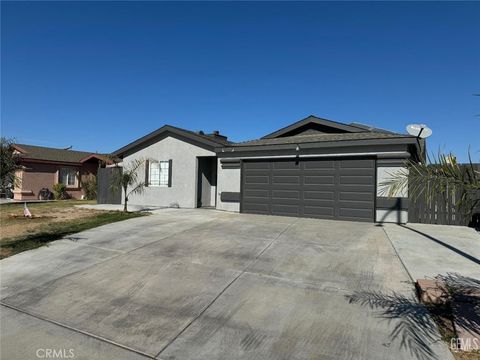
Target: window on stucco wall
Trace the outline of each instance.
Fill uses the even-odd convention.
[[[169,181],[170,161],[150,161],[149,165],[148,178],[148,186],[169,186]]]

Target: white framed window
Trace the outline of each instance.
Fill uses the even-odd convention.
[[[159,162],[150,161],[149,166],[149,178],[148,182],[149,186],[159,186],[160,184],[159,180],[160,178],[160,169]]]
[[[149,186],[169,186],[170,170],[170,161],[150,161],[149,164],[148,182]]]
[[[58,182],[64,184],[68,187],[74,187],[78,186],[78,170],[73,168],[61,168],[59,171],[59,177]]]

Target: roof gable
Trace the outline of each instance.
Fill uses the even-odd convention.
[[[344,133],[353,133],[369,131],[367,130],[356,126],[344,124],[310,115],[306,118],[299,121],[265,136],[261,139],[268,139],[291,136],[302,135]]]
[[[21,144],[14,144],[13,147],[16,151],[18,151],[21,159],[29,160],[46,161],[62,162],[75,163],[79,163],[85,158],[92,155],[101,156],[100,154],[96,154],[91,152],[79,151],[67,149],[52,148],[33,145]]]
[[[113,155],[122,157],[126,153],[134,152],[138,149],[148,146],[155,142],[159,141],[166,137],[171,136],[181,140],[212,151],[216,148],[223,146],[230,143],[226,138],[218,138],[175,127],[170,125],[165,125],[160,128],[113,152]]]

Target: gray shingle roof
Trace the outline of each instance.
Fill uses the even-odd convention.
[[[201,134],[198,132],[193,131],[184,129],[182,128],[174,127],[177,128],[179,130],[181,130],[200,137],[213,142],[223,145],[231,145],[232,143],[225,138],[213,136],[214,135]]]
[[[242,142],[231,144],[235,147],[248,146],[275,145],[286,144],[310,143],[317,142],[331,142],[336,141],[357,140],[378,139],[407,138],[412,136],[393,133],[377,132],[369,132],[345,133],[322,133],[292,136],[267,139],[261,139]]]
[[[61,149],[38,146],[23,144],[14,144],[19,148],[27,152],[21,155],[21,158],[30,159],[50,161],[79,163],[80,161],[88,156],[93,154],[101,156],[101,154],[97,154],[90,152],[70,150]]]
[[[133,151],[137,147],[148,141],[156,138],[161,136],[165,134],[172,134],[182,136],[186,138],[211,148],[219,147],[232,144],[226,139],[221,137],[203,134],[196,132],[180,128],[170,125],[165,125],[160,128],[136,140],[117,150],[112,153],[118,156],[122,156],[128,151]]]

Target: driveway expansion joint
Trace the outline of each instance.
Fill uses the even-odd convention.
[[[150,359],[156,359],[151,355],[136,349],[124,345],[95,334],[75,328],[71,326],[50,319],[40,315],[35,314],[17,307],[4,302],[0,300],[0,305],[19,312],[24,314],[35,318],[61,327],[69,330],[86,336],[109,344],[123,349],[132,352]]]
[[[177,339],[197,320],[223,295],[240,277],[246,273],[248,268],[257,262],[260,257],[270,248],[273,243],[281,237],[289,228],[293,226],[296,222],[294,221],[286,226],[280,233],[267,244],[243,270],[239,272],[240,273],[222,289],[200,312],[197,316],[196,316],[185,326],[165,345],[161,349],[155,356],[156,359]]]
[[[398,258],[402,266],[406,272],[412,283],[413,284],[415,284],[416,281],[414,280],[407,267],[400,256],[393,242],[390,238],[387,232],[384,227],[383,225],[382,228],[382,229],[385,234],[386,238],[387,238],[389,243],[393,249],[397,258]]]

